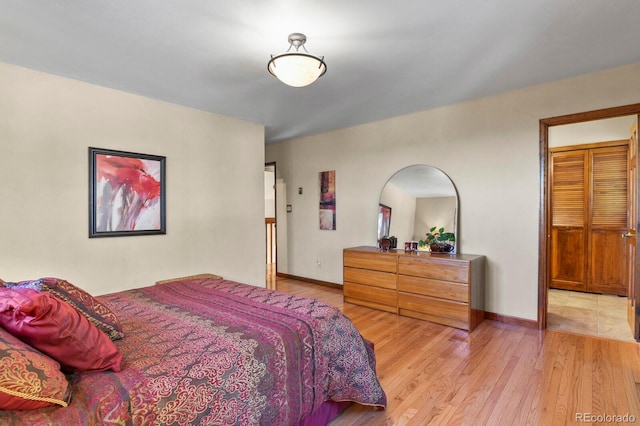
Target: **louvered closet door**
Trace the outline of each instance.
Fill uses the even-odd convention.
[[[628,229],[628,172],[628,146],[623,146],[615,147],[594,149],[589,151],[589,159],[591,170],[591,198],[589,232],[588,276],[587,291],[608,294],[627,295],[627,286],[625,280],[627,265],[627,242],[623,237]]]
[[[550,203],[551,211],[551,287],[556,288],[608,294],[627,295],[626,275],[627,271],[628,244],[624,237],[628,230],[628,145],[613,145],[609,142],[609,146],[555,151],[551,153]]]
[[[551,287],[572,290],[586,291],[586,227],[587,219],[586,212],[588,187],[588,150],[557,152],[551,153],[551,225]]]

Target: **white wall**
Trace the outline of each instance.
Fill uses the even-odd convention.
[[[619,117],[565,125],[553,126],[549,128],[548,143],[549,148],[611,141],[628,140],[631,126],[636,120],[636,116]]]
[[[458,252],[486,255],[486,308],[493,313],[535,320],[537,316],[538,270],[538,237],[540,184],[539,155],[539,119],[640,102],[640,62],[632,65],[458,104],[266,146],[266,160],[277,162],[277,173],[292,188],[315,188],[318,171],[335,169],[336,173],[337,216],[338,230],[319,232],[317,220],[317,193],[307,189],[303,195],[294,194],[290,189],[287,195],[293,211],[288,218],[288,273],[342,284],[342,251],[345,247],[376,244],[378,199],[386,180],[400,169],[412,164],[429,164],[446,172],[458,189],[460,214]],[[322,267],[316,264],[317,257],[323,257]]]
[[[265,204],[264,217],[267,218],[275,217],[276,213],[275,202],[276,202],[275,195],[275,173],[272,171],[264,171],[264,202]]]
[[[286,210],[287,200],[287,187],[285,182],[281,179],[276,179],[276,212],[277,260],[277,272],[287,273],[288,269],[288,254],[287,243],[288,239],[287,232],[288,227],[287,222],[288,214]]]
[[[230,279],[265,286],[264,207],[264,130],[262,126],[22,68],[0,63],[0,267],[0,277],[6,280],[19,280],[50,276],[65,278],[94,294],[99,294],[153,284],[156,280],[205,272],[218,273]],[[88,239],[88,146],[166,156],[167,235]],[[253,235],[259,244],[249,244]]]

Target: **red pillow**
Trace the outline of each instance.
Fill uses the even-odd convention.
[[[59,363],[43,354],[34,348],[23,342],[0,327],[0,410],[22,410],[35,409],[55,405],[67,407],[70,397],[70,388],[66,378],[60,370]]]
[[[49,293],[68,303],[81,313],[93,324],[108,335],[113,340],[123,339],[124,335],[121,324],[115,314],[109,308],[87,292],[75,285],[63,279],[49,277],[42,279],[42,291]]]
[[[56,360],[61,364],[63,371],[74,372],[82,372],[111,370],[121,371],[122,356],[112,340],[67,303],[49,294],[30,289],[18,289],[0,288],[0,325],[15,336]]]
[[[29,288],[49,293],[66,302],[72,306],[88,319],[92,323],[105,333],[113,340],[117,340],[124,337],[124,333],[116,315],[109,308],[87,292],[66,280],[50,277],[35,280],[23,281],[15,283],[0,283],[6,287],[11,288]]]

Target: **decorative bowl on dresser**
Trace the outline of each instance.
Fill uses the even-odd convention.
[[[421,252],[408,252],[397,250],[382,251],[375,247],[364,246],[344,249],[343,255],[344,275],[343,284],[344,302],[356,304],[471,331],[484,319],[484,267],[485,257],[481,255],[456,254]]]

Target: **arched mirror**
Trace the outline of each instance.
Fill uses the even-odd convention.
[[[426,242],[426,234],[434,227],[436,232],[443,228],[445,233],[453,233],[453,241],[450,237],[448,243],[454,247],[441,251],[456,252],[458,213],[458,198],[454,184],[446,174],[439,169],[428,165],[413,165],[402,169],[393,175],[387,182],[382,190],[379,203],[378,220],[378,241],[384,237],[396,237],[398,248],[403,249],[406,242],[414,242],[412,249],[430,250],[429,245],[425,244],[419,246],[417,242],[421,240]]]

